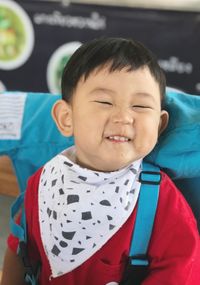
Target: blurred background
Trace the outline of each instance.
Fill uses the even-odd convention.
[[[102,0],[88,0],[66,1],[52,0],[38,1],[24,0],[18,1],[0,0],[0,92],[7,91],[48,92],[55,94],[60,93],[60,78],[63,67],[73,52],[83,43],[97,37],[108,36],[133,38],[141,41],[157,55],[160,65],[166,73],[168,86],[193,94],[200,95],[200,62],[199,58],[200,42],[200,0],[194,0]],[[9,230],[8,222],[9,218],[9,208],[19,190],[16,179],[10,161],[7,157],[1,156],[0,162],[0,271],[2,266],[4,252],[6,247],[6,240]]]
[[[166,73],[168,86],[190,93],[200,94],[199,60],[200,36],[200,0],[170,0],[166,1],[156,0],[89,0],[65,1],[53,0],[39,1],[23,0],[19,1],[1,0],[0,5],[0,90],[16,90],[41,92],[60,93],[60,77],[64,65],[74,51],[83,43],[94,38],[104,36],[116,36],[132,38],[141,41],[157,55],[159,63]]]

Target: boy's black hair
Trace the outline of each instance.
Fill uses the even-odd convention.
[[[164,73],[158,64],[155,56],[150,50],[145,47],[139,42],[134,40],[121,38],[101,38],[99,39],[95,39],[82,45],[81,47],[76,50],[69,60],[64,69],[61,82],[62,93],[62,97],[65,101],[70,102],[71,98],[81,77],[82,77],[86,80],[89,75],[97,68],[103,67],[104,65],[108,64],[110,72],[127,68],[128,71],[138,70],[139,68],[148,67],[151,74],[159,85],[161,97],[162,102],[165,94],[166,81]]]

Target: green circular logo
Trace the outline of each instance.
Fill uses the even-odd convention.
[[[48,63],[47,70],[47,83],[49,91],[54,94],[60,94],[61,92],[61,87],[60,89],[62,73],[65,65],[68,61],[71,56],[75,51],[75,50],[81,46],[81,42],[69,42],[59,47],[52,55]]]
[[[16,3],[12,1],[8,0],[1,0],[0,3],[0,69],[6,69],[4,70],[14,69],[19,67],[26,62],[30,55],[32,51],[34,43],[34,34],[32,24],[28,16],[24,10]]]

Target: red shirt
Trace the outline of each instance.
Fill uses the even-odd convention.
[[[160,192],[158,206],[152,235],[148,251],[148,255],[150,259],[150,269],[149,274],[142,285],[200,285],[200,249],[199,236],[195,220],[190,208],[181,194],[174,185],[167,175],[162,173],[162,181],[160,187]],[[57,278],[51,278],[51,272],[48,260],[43,248],[40,233],[38,213],[38,187],[41,169],[29,179],[25,200],[26,215],[28,228],[28,248],[31,259],[41,261],[42,265],[40,277],[40,285],[99,285],[116,284],[121,280],[127,259],[129,251],[134,223],[136,215],[136,210],[134,210],[130,217],[117,233],[97,252],[85,262],[73,271]],[[16,252],[18,240],[10,234],[8,240],[8,244],[11,249]]]

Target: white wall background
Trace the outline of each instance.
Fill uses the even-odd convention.
[[[112,5],[126,6],[135,7],[153,8],[164,9],[180,10],[189,11],[200,11],[200,0],[50,0],[53,1],[60,1],[66,3],[66,5],[70,3],[86,3],[93,4]]]

